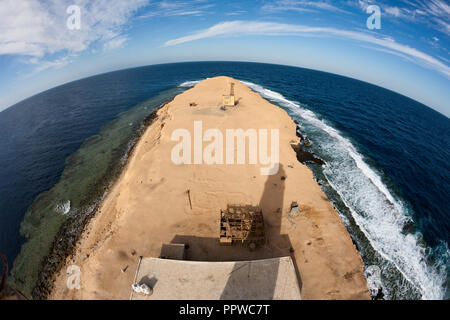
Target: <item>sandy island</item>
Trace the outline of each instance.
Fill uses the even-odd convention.
[[[298,272],[302,299],[371,299],[363,272],[363,262],[339,216],[314,179],[311,171],[297,160],[291,144],[300,142],[295,134],[297,126],[285,111],[262,98],[239,81],[226,77],[215,77],[201,82],[158,110],[158,117],[146,130],[137,144],[119,178],[111,189],[96,215],[90,222],[82,236],[74,256],[68,259],[56,279],[50,299],[128,299],[140,256],[159,257],[162,243],[188,243],[187,260],[198,261],[239,261],[291,256]],[[202,120],[203,129],[216,128],[223,132],[227,129],[279,129],[279,172],[274,175],[260,175],[261,164],[186,164],[176,165],[171,160],[172,148],[179,142],[170,140],[173,130],[184,128],[193,133],[194,121]],[[241,246],[218,246],[219,209],[225,209],[228,204],[242,204],[261,205],[265,220],[267,243],[253,251]],[[67,277],[66,268],[74,263],[81,268],[81,289],[69,290],[66,285]],[[235,83],[236,107],[220,110],[222,95],[228,93],[231,81]],[[293,217],[290,212],[291,201],[298,201],[301,213]],[[191,204],[186,191],[190,190]],[[195,107],[189,105],[193,102],[197,103]]]

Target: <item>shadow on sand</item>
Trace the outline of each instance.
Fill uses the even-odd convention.
[[[237,243],[230,246],[223,246],[219,244],[218,237],[213,238],[182,235],[177,235],[172,239],[171,243],[187,244],[189,248],[186,253],[186,260],[197,261],[246,261],[275,258],[290,256],[293,262],[300,288],[302,283],[300,275],[293,252],[291,242],[287,234],[281,234],[281,220],[282,216],[286,175],[282,165],[280,164],[278,173],[267,178],[262,196],[259,203],[264,216],[266,243],[252,251],[245,245]],[[242,295],[233,291],[242,286],[243,279],[250,277],[251,269],[251,263],[246,264],[237,264],[234,268],[221,295],[222,300],[234,299]],[[278,261],[275,266],[272,261],[270,268],[262,268],[267,270],[266,274],[260,275],[256,278],[263,279],[264,283],[259,292],[250,292],[245,295],[257,299],[273,299],[278,275]]]

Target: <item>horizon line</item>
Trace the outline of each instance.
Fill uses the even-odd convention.
[[[187,60],[189,61],[166,62],[142,65],[131,67],[121,68],[96,74],[89,75],[64,82],[31,95],[16,102],[1,110],[0,109],[0,114],[9,109],[27,100],[46,92],[71,83],[94,77],[116,72],[147,67],[164,65],[188,63],[205,63],[209,62],[212,63],[217,62],[224,63],[248,63],[263,64],[296,68],[304,69],[319,72],[325,73],[342,77],[358,81],[381,88],[410,99],[428,108],[449,119],[450,117],[430,106],[424,103],[406,95],[393,90],[371,82],[364,80],[337,73],[335,73],[319,69],[315,69],[307,68],[302,66],[278,63],[273,63],[256,61],[234,60]],[[223,76],[228,76],[224,74]]]

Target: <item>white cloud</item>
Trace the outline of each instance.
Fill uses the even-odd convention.
[[[126,23],[136,10],[147,4],[149,0],[118,0],[114,1],[106,0],[48,0],[44,1],[32,0],[0,0],[0,55],[10,54],[34,57],[43,61],[43,65],[37,68],[60,66],[64,60],[61,56],[76,54],[87,49],[95,42],[104,43],[106,47],[120,46],[125,41],[118,37],[122,34]],[[81,9],[81,30],[69,30],[65,24],[69,15],[65,11],[69,5],[78,5]],[[45,59],[55,54],[60,56],[52,62]]]
[[[382,14],[386,14],[387,17],[396,19],[397,18],[406,20],[412,23],[426,25],[447,35],[450,35],[450,24],[448,21],[450,14],[450,6],[447,1],[439,0],[418,0],[414,1],[404,0],[401,7],[399,6],[391,6],[386,4],[382,1],[364,0],[359,0],[358,4],[364,11],[369,4],[378,4],[382,9]]]
[[[110,50],[122,47],[128,39],[127,37],[119,37],[112,39],[105,43],[103,47],[105,51],[106,50]]]
[[[344,13],[348,13],[346,11],[334,6],[328,1],[317,1],[295,0],[279,0],[271,3],[266,4],[262,6],[262,10],[268,12],[286,11],[309,12],[313,12],[317,10],[325,10]]]
[[[385,7],[385,10],[387,13],[396,17],[399,17],[401,14],[401,12],[399,8],[397,7]]]
[[[206,1],[198,0],[190,1],[163,1],[152,3],[149,7],[148,12],[140,16],[140,18],[165,17],[176,16],[198,16],[203,15],[207,12],[206,10],[216,5],[203,3]]]
[[[229,12],[225,13],[225,15],[230,16],[234,16],[241,15],[247,13],[247,11],[241,10],[237,10],[239,11]]]
[[[450,6],[448,2],[437,0],[429,0],[423,3],[421,9],[424,10],[425,14],[432,19],[432,20],[440,29],[440,30],[450,36],[450,25],[449,21],[450,13]]]
[[[60,68],[65,66],[70,63],[70,57],[68,56],[64,56],[64,57],[50,61],[46,61],[46,60],[43,61],[35,59],[35,58],[30,60],[30,63],[34,63],[38,65],[37,66],[35,70],[35,72],[39,72],[49,68]]]
[[[314,36],[326,36],[347,39],[356,41],[362,44],[369,44],[377,46],[396,53],[410,58],[418,64],[435,70],[445,75],[450,78],[450,68],[445,64],[439,60],[427,54],[416,49],[396,42],[394,39],[386,37],[380,38],[368,33],[354,31],[350,31],[333,28],[323,27],[312,27],[301,25],[286,24],[270,22],[246,21],[231,21],[220,23],[208,28],[186,36],[167,41],[164,46],[172,46],[197,40],[216,37],[227,36],[258,35],[268,35],[266,36],[279,35]]]

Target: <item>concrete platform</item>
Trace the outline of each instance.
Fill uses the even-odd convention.
[[[301,299],[299,286],[294,266],[291,257],[278,258],[250,261],[228,262],[207,262],[175,260],[152,258],[143,258],[138,268],[136,280],[140,284],[145,283],[153,289],[153,294],[147,296],[132,292],[130,299],[135,300],[176,300],[181,299],[204,300],[229,300],[233,299],[240,300],[251,300],[256,299],[269,300],[273,299],[292,300],[297,300]]]

